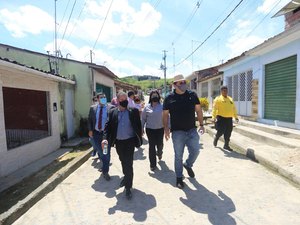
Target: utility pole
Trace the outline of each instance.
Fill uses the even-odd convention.
[[[58,61],[58,57],[57,42],[57,23],[56,8],[57,8],[56,5],[57,0],[54,0],[55,6],[55,61],[54,59],[55,63],[55,73],[58,74],[59,74]]]
[[[92,56],[93,52],[94,51],[90,50],[90,62],[93,63]]]
[[[164,70],[164,98],[165,98],[167,93],[166,80],[166,68],[167,70],[166,65],[166,52],[168,51],[164,50],[163,51],[164,54],[162,59],[164,60],[164,64],[161,64],[160,69],[163,70]]]

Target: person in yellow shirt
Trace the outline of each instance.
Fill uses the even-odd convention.
[[[221,89],[221,95],[216,97],[214,100],[213,105],[212,118],[215,124],[215,129],[216,127],[217,132],[214,138],[213,144],[216,148],[218,140],[223,134],[225,143],[223,149],[230,151],[234,151],[232,150],[234,149],[230,148],[229,143],[231,135],[233,128],[233,123],[232,118],[236,118],[235,119],[237,123],[239,120],[237,115],[237,111],[234,102],[231,97],[227,95],[228,91],[228,90],[227,86],[222,86]]]

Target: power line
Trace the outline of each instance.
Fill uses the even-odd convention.
[[[271,13],[279,4],[282,0],[278,0],[280,1],[277,1],[273,7],[269,9],[268,13],[252,28],[252,30],[245,35],[244,33],[240,33],[242,34],[238,36],[237,39],[239,39],[250,36],[255,30],[255,28],[256,30],[258,26],[259,27],[262,23]],[[205,53],[208,53],[214,49],[212,47],[210,50]],[[229,55],[228,53],[223,59],[228,57]],[[257,16],[255,15],[251,16],[253,17]],[[251,18],[248,19],[251,20]]]
[[[108,9],[105,17],[100,30],[98,34],[97,38],[92,49],[92,52],[94,50],[99,38],[105,23],[111,8],[113,1],[114,0],[111,0],[111,1],[110,5]]]
[[[213,31],[203,42],[184,59],[177,64],[176,66],[180,65],[182,63],[186,60],[194,53],[209,39],[221,26],[231,15],[238,7],[244,0],[241,0],[228,15],[223,20]]]
[[[202,0],[199,3],[199,1],[197,2],[195,7],[191,13],[189,17],[185,23],[182,29],[179,33],[174,39],[172,42],[173,44],[180,38],[191,22],[196,13],[200,6],[203,0]]]
[[[64,37],[69,24],[71,18],[74,10],[74,8],[76,4],[77,0],[75,0],[73,4],[73,6],[70,14],[68,20],[67,24],[64,31],[63,36],[61,40],[59,48],[60,48],[61,45],[63,40],[64,40]]]
[[[62,24],[65,16],[68,8],[69,6],[70,0],[68,0],[68,2],[63,15],[60,25],[58,29],[59,31],[60,29]]]
[[[75,28],[76,27],[79,20],[83,11],[86,6],[86,1],[88,0],[85,0],[83,7],[82,7],[80,12],[74,25],[72,29],[67,38],[67,40],[69,40],[72,33],[74,32]]]

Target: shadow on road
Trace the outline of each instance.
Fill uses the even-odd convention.
[[[108,214],[110,215],[115,214],[115,212],[119,210],[120,211],[130,213],[134,214],[133,215],[133,219],[140,222],[145,221],[147,218],[147,211],[155,207],[156,207],[156,200],[154,196],[150,194],[146,194],[146,193],[136,189],[133,189],[132,192],[133,196],[131,200],[127,200],[124,192],[120,193],[116,196],[117,200],[116,205],[110,208],[109,207]]]
[[[134,156],[134,160],[145,160],[146,158],[145,154],[144,156],[145,147],[142,146],[138,148],[135,148]]]
[[[161,160],[162,161],[158,161],[158,168],[153,172],[149,172],[149,176],[150,176],[157,179],[158,180],[162,183],[167,183],[171,185],[171,186],[175,186],[176,182],[176,176],[174,171],[169,169],[170,168],[166,165],[165,161]]]
[[[234,151],[229,151],[225,150],[221,147],[215,147],[221,150],[224,154],[225,157],[228,157],[238,159],[248,160],[250,159],[246,157],[246,156]]]
[[[225,194],[219,190],[217,195],[207,189],[196,181],[196,179],[189,178],[189,180],[194,187],[193,189],[186,185],[183,190],[187,198],[180,198],[180,201],[185,205],[194,211],[198,213],[207,214],[210,222],[214,225],[236,225],[235,219],[228,214],[236,210],[235,206],[232,200]]]
[[[99,173],[99,177],[94,183],[91,187],[96,191],[105,193],[105,196],[108,198],[112,198],[116,196],[116,191],[119,187],[120,180],[121,180],[119,176],[111,176],[111,180],[110,181],[106,181],[101,173]]]

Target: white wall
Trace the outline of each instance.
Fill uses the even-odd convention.
[[[0,177],[4,176],[20,168],[56,150],[60,147],[59,113],[53,111],[53,103],[58,101],[58,82],[50,80],[33,75],[29,73],[16,70],[13,72],[0,67]],[[44,91],[48,91],[50,94],[50,109],[51,131],[51,136],[27,144],[7,151],[6,143],[6,139],[4,119],[3,100],[3,96],[2,87],[10,87]]]

